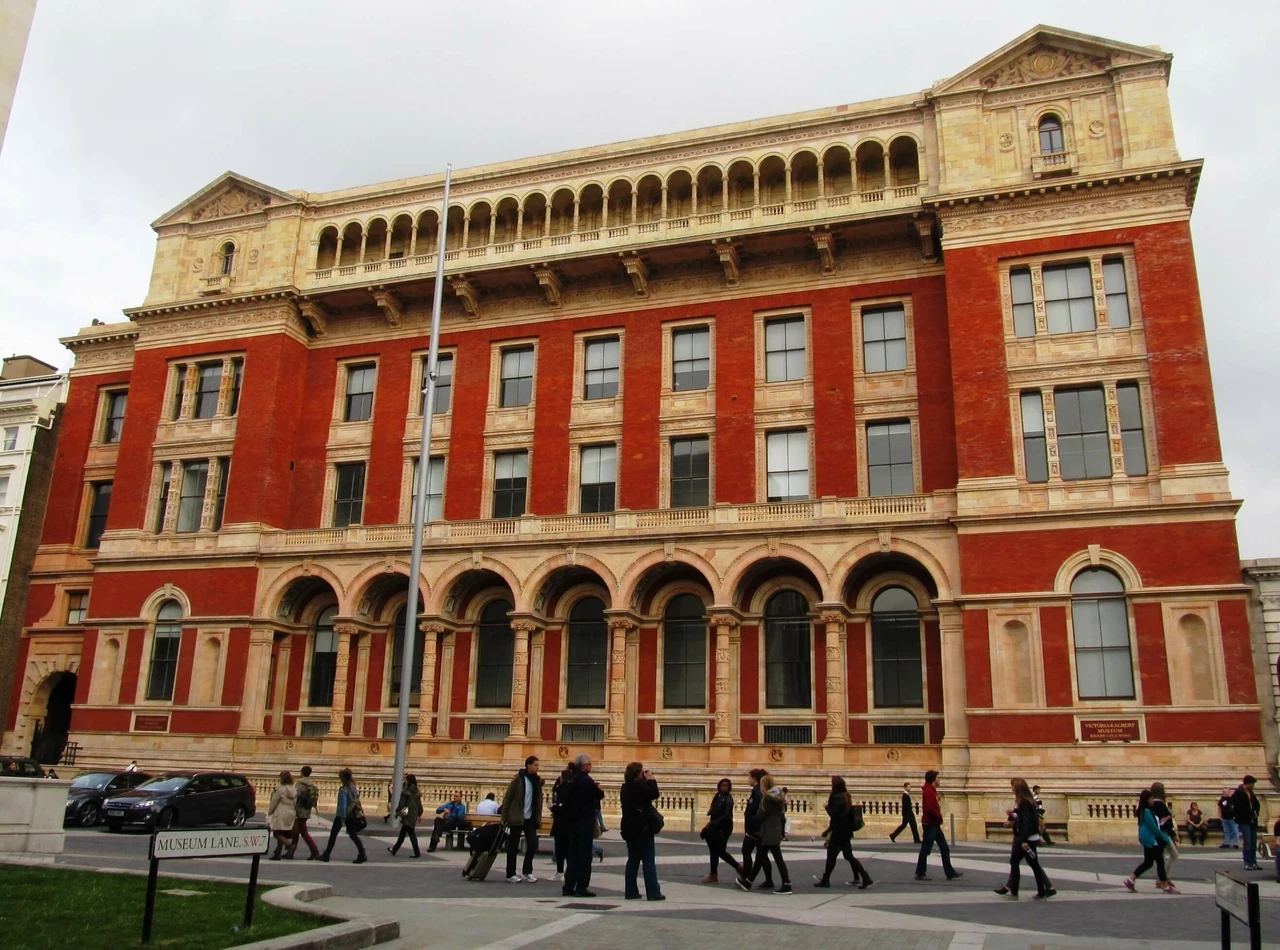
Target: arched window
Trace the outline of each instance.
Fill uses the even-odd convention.
[[[153,638],[152,651],[146,698],[150,700],[172,700],[182,632],[180,621],[182,617],[182,608],[175,600],[167,600],[159,608]]]
[[[811,624],[808,615],[809,606],[803,595],[792,589],[774,594],[765,606],[766,706],[773,708],[803,708],[811,706]]]
[[[900,587],[889,587],[877,594],[872,604],[872,645],[875,703],[879,707],[923,707],[920,623],[916,598],[907,590]]]
[[[706,648],[707,634],[704,603],[697,595],[685,593],[672,598],[664,611],[664,707],[669,708],[703,708],[706,704]]]
[[[1071,584],[1073,625],[1078,691],[1081,699],[1111,698],[1134,698],[1134,684],[1126,602],[1123,584],[1118,576],[1106,568],[1087,568],[1076,575]]]
[[[507,613],[513,609],[511,603],[505,600],[494,600],[485,606],[480,617],[477,646],[475,707],[511,707],[513,668],[514,636]]]
[[[235,254],[235,247],[233,243],[227,242],[222,247],[220,252],[221,262],[221,269],[220,273],[224,276],[230,275],[233,267]]]
[[[1065,152],[1065,141],[1062,123],[1057,115],[1050,113],[1043,116],[1038,125],[1040,150],[1040,154],[1058,154]]]
[[[403,607],[396,614],[395,623],[389,696],[389,704],[398,707],[404,674],[404,647],[406,632],[407,609]],[[415,639],[415,655],[409,675],[410,703],[413,707],[419,705],[421,684],[423,669],[423,650],[424,638],[419,634]]]
[[[338,647],[338,636],[334,628],[334,622],[337,612],[336,605],[324,609],[317,618],[314,629],[310,679],[309,706],[332,706]]]
[[[602,708],[606,706],[608,671],[608,631],[604,616],[604,604],[599,598],[587,597],[575,604],[570,615],[569,631],[566,703],[568,707],[587,707]]]

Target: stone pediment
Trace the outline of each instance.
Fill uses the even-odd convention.
[[[1101,75],[1116,66],[1144,63],[1168,63],[1173,57],[1154,48],[1136,46],[1047,26],[1038,26],[955,76],[936,83],[931,91],[936,95],[975,89],[993,89],[1088,75]]]
[[[218,219],[260,212],[269,205],[296,203],[296,197],[231,172],[227,172],[154,222],[153,227],[158,228],[166,225],[182,223],[202,223]]]

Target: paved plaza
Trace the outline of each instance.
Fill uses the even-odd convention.
[[[329,864],[304,860],[263,862],[262,876],[271,881],[331,883],[336,893],[320,906],[400,919],[403,936],[386,947],[461,950],[578,946],[653,948],[765,945],[771,948],[901,948],[905,950],[1053,950],[1057,948],[1217,948],[1220,921],[1211,892],[1216,869],[1241,869],[1237,851],[1186,847],[1173,875],[1181,895],[1157,894],[1152,880],[1141,881],[1136,896],[1122,888],[1121,879],[1138,862],[1138,846],[1045,847],[1044,864],[1059,894],[1047,902],[1032,900],[1035,884],[1024,870],[1021,901],[1005,901],[991,892],[1007,875],[1007,846],[998,842],[961,843],[952,861],[964,877],[946,882],[934,854],[928,883],[913,880],[916,850],[909,842],[855,841],[855,851],[876,881],[866,892],[846,886],[848,865],[838,866],[829,891],[811,886],[825,859],[820,841],[792,840],[783,847],[796,893],[786,898],[763,891],[744,893],[732,886],[732,873],[722,874],[719,887],[698,884],[707,869],[706,848],[691,834],[664,834],[658,841],[659,872],[666,903],[622,900],[625,846],[612,832],[602,839],[606,859],[593,865],[592,900],[563,899],[548,854],[535,859],[537,883],[507,884],[502,857],[483,884],[461,878],[466,852],[441,849],[418,860],[386,853],[395,837],[376,819],[364,837],[371,862],[353,868],[354,848],[343,834]],[[148,837],[144,834],[70,830],[62,863],[101,868],[145,868]],[[1269,868],[1248,875],[1261,883],[1264,941],[1280,948],[1280,886]],[[247,862],[240,858],[169,862],[161,871],[247,878]],[[1248,946],[1242,929],[1236,926],[1237,946]]]

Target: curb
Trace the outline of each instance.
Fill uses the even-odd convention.
[[[394,919],[350,914],[346,912],[311,907],[310,902],[333,896],[333,887],[329,885],[295,884],[274,889],[263,894],[261,900],[273,906],[302,913],[342,919],[343,922],[287,936],[241,945],[236,950],[356,950],[397,939],[400,934],[400,922]]]

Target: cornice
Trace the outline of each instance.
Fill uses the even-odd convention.
[[[1000,185],[962,192],[926,195],[921,195],[921,204],[925,208],[951,217],[989,212],[995,203],[1031,199],[1045,204],[1066,202],[1082,191],[1086,193],[1099,189],[1114,189],[1126,185],[1128,191],[1156,190],[1162,182],[1185,180],[1188,195],[1187,206],[1191,208],[1204,160],[1192,160],[1153,168],[1111,171],[1026,184]]]

